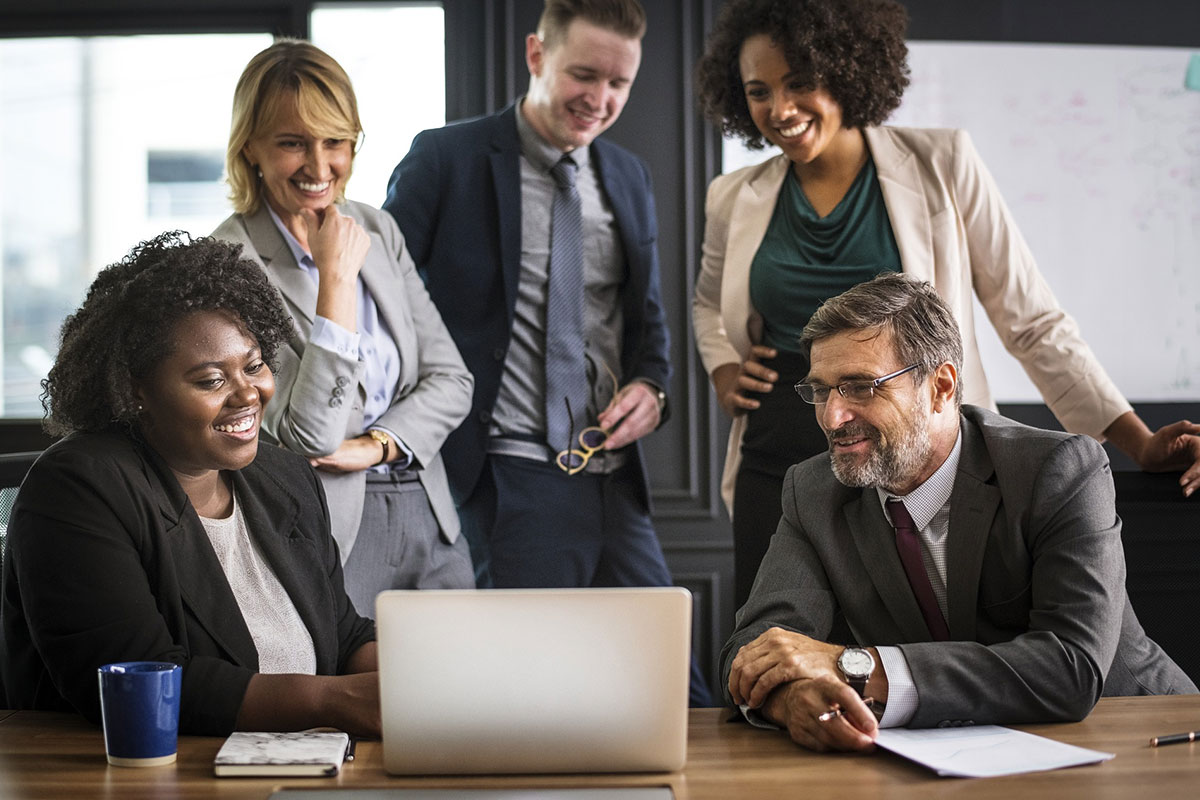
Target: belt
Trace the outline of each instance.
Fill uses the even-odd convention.
[[[366,478],[369,483],[390,483],[395,484],[419,481],[420,477],[420,471],[413,469],[404,469],[374,470],[368,469],[366,472]]]
[[[558,451],[553,451],[544,444],[530,440],[499,436],[489,437],[487,450],[488,454],[523,458],[544,463],[554,463]],[[604,475],[617,471],[627,463],[630,454],[624,450],[609,451],[601,450],[593,454],[583,469],[583,473]]]

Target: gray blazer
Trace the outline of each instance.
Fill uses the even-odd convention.
[[[827,452],[792,467],[784,480],[782,519],[720,661],[726,686],[732,660],[740,648],[773,625],[794,630],[823,641],[899,646],[910,666],[920,700],[912,727],[961,722],[1005,724],[1074,720],[1084,718],[1101,695],[1195,693],[1195,684],[1142,630],[1125,592],[1125,565],[1110,468],[1104,450],[1091,438],[1030,428],[978,407],[962,406],[962,449],[950,506],[947,560],[947,602],[951,642],[932,642],[896,551],[893,532],[873,489],[846,488],[833,477]]]
[[[421,465],[420,477],[444,537],[453,543],[461,530],[440,453],[443,442],[469,412],[474,382],[415,268],[393,217],[362,203],[348,201],[338,210],[363,226],[372,242],[360,274],[396,341],[403,364],[399,385],[390,407],[376,423],[399,436]],[[299,265],[265,207],[248,216],[234,214],[220,224],[213,236],[243,245],[243,255],[259,264],[280,293],[293,320],[293,335],[277,356],[276,397],[265,408],[264,430],[287,449],[311,458],[331,454],[343,440],[362,434],[365,393],[362,361],[309,345],[317,299],[316,285]],[[318,471],[329,501],[332,532],[345,561],[357,537],[365,492],[365,472],[340,474]]]

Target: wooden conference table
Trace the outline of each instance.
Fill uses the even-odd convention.
[[[1200,696],[1103,699],[1087,719],[1074,724],[1021,726],[1025,730],[1081,746],[1116,753],[1116,758],[1101,764],[1056,771],[986,779],[945,779],[888,753],[823,755],[806,752],[789,743],[785,735],[726,722],[731,712],[715,708],[691,711],[688,764],[683,772],[658,775],[623,775],[394,778],[382,772],[380,743],[360,742],[356,761],[344,765],[340,776],[332,779],[214,778],[211,763],[222,739],[181,736],[177,764],[144,770],[106,766],[101,732],[75,716],[48,712],[0,711],[0,797],[10,800],[54,798],[242,798],[260,800],[281,786],[314,788],[671,786],[677,800],[720,800],[864,798],[979,798],[1044,800],[1196,796],[1200,789],[1200,743],[1149,748],[1149,737],[1200,728]]]

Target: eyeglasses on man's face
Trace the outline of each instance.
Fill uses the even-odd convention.
[[[872,399],[878,387],[888,381],[918,368],[920,363],[909,366],[883,376],[868,380],[847,381],[833,387],[809,382],[802,382],[795,384],[794,389],[804,401],[810,404],[819,405],[827,403],[831,392],[835,389],[844,398],[853,403],[866,403]]]

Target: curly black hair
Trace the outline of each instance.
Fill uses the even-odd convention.
[[[170,354],[175,326],[185,317],[199,311],[224,310],[236,315],[255,339],[266,363],[271,364],[280,344],[291,334],[291,322],[277,293],[259,267],[241,256],[241,246],[206,237],[192,239],[186,232],[171,231],[136,246],[123,260],[102,270],[93,281],[80,308],[63,322],[57,359],[41,387],[45,429],[54,436],[79,431],[99,431],[118,425],[134,432],[137,413],[133,384],[147,377]]]
[[[905,36],[908,18],[906,10],[895,0],[729,0],[721,9],[696,70],[697,93],[704,114],[719,125],[725,134],[741,137],[749,148],[762,149],[764,141],[749,112],[740,73],[739,58],[743,42],[754,35],[765,34],[782,47],[789,66],[803,75],[812,86],[825,88],[840,106],[845,127],[863,127],[881,124],[898,106],[909,81]]]

